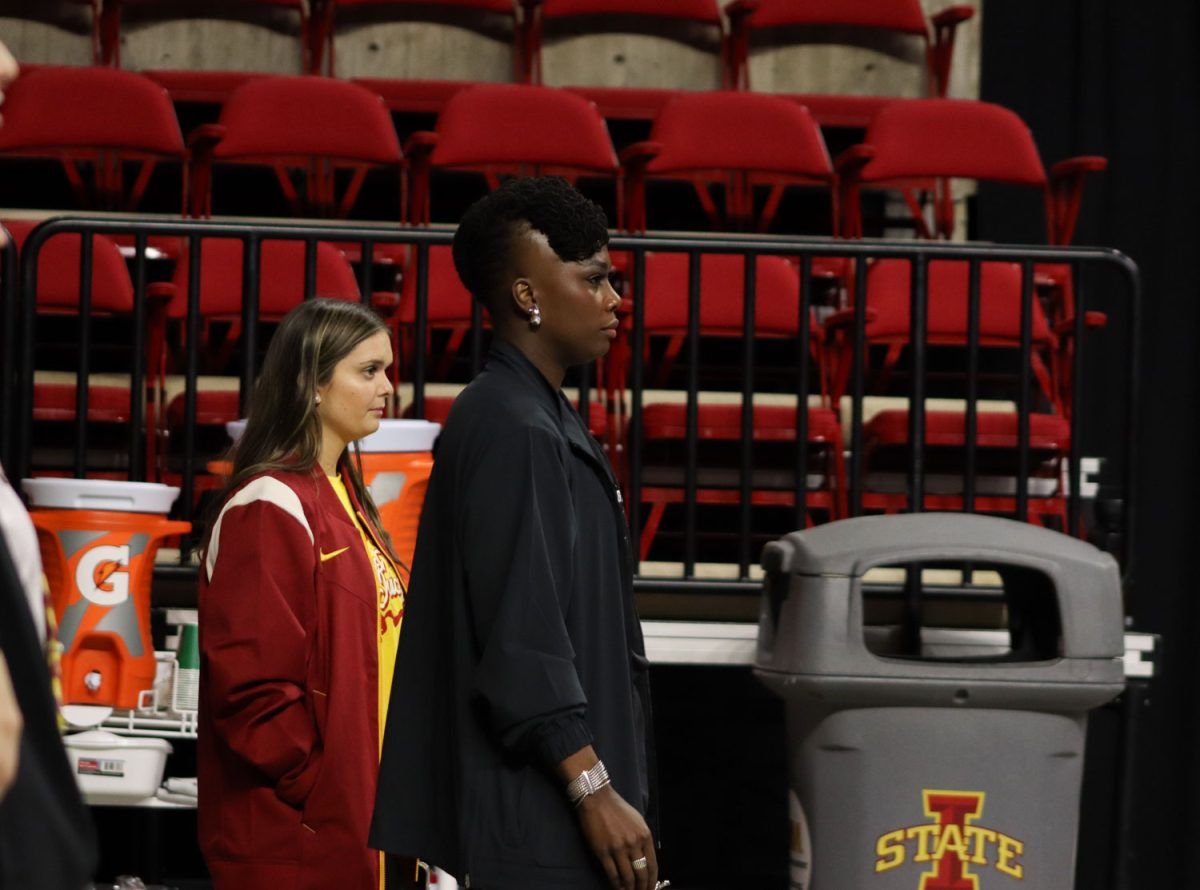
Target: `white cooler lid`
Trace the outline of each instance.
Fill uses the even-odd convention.
[[[386,419],[380,421],[380,427],[376,432],[358,441],[362,452],[375,453],[422,452],[431,451],[441,428],[440,424],[424,420],[400,419]]]
[[[85,510],[151,513],[164,515],[169,512],[179,493],[179,488],[156,483],[150,483],[92,479],[54,478],[27,478],[22,480],[22,486],[34,507]]]
[[[362,452],[376,453],[420,452],[431,451],[434,443],[441,429],[440,424],[424,420],[402,419],[385,419],[380,421],[379,430],[359,441]],[[236,442],[245,429],[246,421],[242,419],[226,423],[226,430],[231,439]]]
[[[82,733],[69,734],[64,737],[64,743],[67,747],[86,750],[112,749],[133,750],[155,750],[170,753],[173,749],[168,741],[155,737],[127,737],[103,730],[90,730]]]

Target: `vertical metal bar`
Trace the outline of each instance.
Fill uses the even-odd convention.
[[[424,418],[428,325],[428,282],[429,244],[423,241],[417,244],[415,335],[413,386],[413,417]]]
[[[1129,357],[1126,369],[1127,438],[1125,454],[1122,564],[1127,588],[1132,584],[1136,551],[1134,547],[1136,510],[1134,501],[1137,496],[1138,434],[1140,430],[1141,403],[1140,398],[1140,356],[1142,339],[1141,328],[1142,296],[1141,283],[1137,268],[1130,260],[1124,266],[1129,282],[1130,311],[1127,351]]]
[[[752,516],[753,430],[755,347],[757,290],[756,286],[757,256],[748,253],[744,257],[743,291],[743,321],[742,348],[743,352],[741,417],[740,421],[739,578],[748,579],[751,554]]]
[[[1132,875],[1135,855],[1131,849],[1134,829],[1134,804],[1138,753],[1137,732],[1142,712],[1150,703],[1149,684],[1143,681],[1131,681],[1120,700],[1121,713],[1119,751],[1117,758],[1118,773],[1113,805],[1115,814],[1112,825],[1112,876],[1111,887],[1115,890],[1136,890]]]
[[[796,398],[794,488],[796,528],[806,528],[807,510],[809,449],[808,398],[810,387],[810,358],[809,353],[811,330],[810,324],[813,282],[811,253],[801,255],[797,328],[798,350]]]
[[[190,521],[193,515],[195,444],[197,397],[197,382],[199,367],[201,257],[202,241],[199,233],[194,232],[188,236],[189,268],[187,295],[184,410],[184,464],[181,485],[180,502],[184,521]],[[254,252],[243,240],[243,320],[248,306],[247,282],[257,282],[257,275],[245,276],[246,257]],[[245,352],[250,352],[253,348],[248,338],[249,331],[244,330]],[[186,562],[189,546],[181,546],[180,561]]]
[[[1084,339],[1086,330],[1086,296],[1083,279],[1083,267],[1079,262],[1071,263],[1070,280],[1074,293],[1074,313],[1072,337],[1071,383],[1067,411],[1069,419],[1069,452],[1068,469],[1069,489],[1067,534],[1078,536],[1083,531],[1081,521],[1082,451],[1080,413],[1082,401],[1082,386]]]
[[[374,268],[374,241],[370,239],[364,239],[361,244],[360,269],[360,298],[363,305],[372,306]]]
[[[967,360],[966,405],[964,428],[964,446],[965,450],[962,512],[975,513],[975,504],[977,476],[977,445],[979,368],[981,279],[982,263],[976,256],[968,259],[969,275],[967,325]]]
[[[689,307],[687,340],[688,348],[685,459],[685,503],[684,578],[694,577],[696,558],[696,506],[698,450],[698,411],[701,292],[701,254],[693,249],[688,254],[689,267],[688,284]]]
[[[84,478],[86,471],[87,419],[89,395],[89,383],[91,359],[91,320],[94,234],[89,231],[80,232],[79,309],[79,361],[76,382],[76,401],[74,447],[74,473],[76,478]]]
[[[261,242],[256,234],[248,234],[243,240],[242,299],[242,370],[239,391],[239,416],[246,417],[256,376],[257,326],[259,317],[261,252]],[[306,245],[305,293],[307,297],[315,283],[315,242],[310,240]],[[194,256],[189,272],[199,269],[199,258]],[[191,342],[189,333],[189,347]]]
[[[910,337],[912,354],[909,417],[909,441],[910,457],[908,479],[910,512],[923,512],[925,484],[925,420],[927,321],[927,300],[928,258],[922,253],[918,253],[912,260],[910,288]]]
[[[21,358],[18,368],[17,433],[15,466],[4,468],[12,471],[12,478],[20,479],[30,475],[32,464],[32,436],[34,393],[34,347],[36,316],[36,298],[38,283],[38,262],[43,241],[31,236],[26,242],[20,256],[22,283],[19,319],[21,334],[18,340]]]
[[[140,231],[135,234],[133,336],[130,390],[129,451],[129,477],[135,481],[145,481],[145,435],[143,429],[144,406],[146,393],[145,380],[147,371],[146,352],[146,260],[147,236],[145,232]]]
[[[305,239],[304,301],[308,301],[316,297],[317,271],[318,266],[317,255],[318,249],[317,242],[313,236]]]
[[[0,410],[0,465],[10,469],[14,466],[14,428],[19,402],[17,388],[18,368],[20,357],[17,348],[16,328],[19,320],[18,302],[20,273],[16,248],[9,233],[0,224],[0,231],[4,240],[3,257],[3,277],[0,281],[0,298],[3,302],[3,316],[0,322],[2,337],[0,341],[0,396],[3,400]]]
[[[642,412],[645,336],[644,320],[645,310],[645,251],[636,247],[633,253],[633,270],[632,293],[633,307],[630,371],[630,421],[628,433],[627,457],[630,470],[628,484],[629,512],[631,532],[637,551],[635,574],[640,574],[641,550],[641,474],[643,439],[643,421]],[[619,391],[616,398],[623,399],[625,394]]]
[[[483,323],[483,310],[479,300],[472,300],[471,305],[471,377],[474,378],[479,372],[483,363],[482,345]]]
[[[901,629],[902,646],[905,653],[914,657],[921,655],[921,629],[923,621],[923,603],[922,598],[923,564],[913,562],[906,565],[903,598],[904,605]]]
[[[1030,397],[1032,351],[1033,289],[1033,260],[1027,259],[1022,261],[1020,332],[1020,353],[1018,407],[1018,474],[1016,482],[1016,518],[1025,522],[1028,518],[1028,487],[1031,458],[1029,439],[1032,401]]]
[[[866,256],[858,253],[854,258],[854,279],[855,293],[854,300],[853,341],[851,378],[852,386],[851,451],[848,471],[850,495],[849,510],[851,516],[859,516],[862,512],[863,488],[863,415],[865,391],[867,271]],[[834,411],[840,415],[841,405],[832,405]]]

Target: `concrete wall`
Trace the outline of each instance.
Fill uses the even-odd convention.
[[[387,21],[388,10],[367,8],[342,14],[336,48],[337,75],[505,81],[512,79],[511,28],[502,17],[456,12],[448,16],[425,13],[421,19],[403,22]],[[292,74],[300,70],[296,15],[289,10],[210,0],[170,5],[191,18],[166,19],[146,8],[128,13],[122,48],[123,65],[132,69],[151,68],[250,69]],[[542,55],[546,84],[590,84],[712,89],[721,83],[716,42],[707,28],[684,33],[676,29],[654,32],[590,33],[555,26],[549,30]],[[762,91],[851,93],[917,96],[925,92],[919,40],[892,40],[864,33],[824,31],[810,44],[756,45],[751,58],[751,80]],[[38,62],[86,63],[91,56],[86,14],[75,3],[46,0],[0,0],[0,35],[22,60]],[[977,16],[960,29],[952,77],[954,96],[978,96],[982,0],[976,0]],[[947,6],[952,0],[921,0],[930,12]]]

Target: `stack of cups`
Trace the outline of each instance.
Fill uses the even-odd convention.
[[[175,677],[172,695],[171,709],[176,712],[198,711],[199,689],[199,672],[198,628],[197,624],[182,624],[180,629]]]

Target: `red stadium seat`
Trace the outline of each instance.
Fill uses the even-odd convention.
[[[756,37],[767,34],[774,40],[803,40],[803,29],[823,28],[860,29],[919,40],[924,46],[928,96],[943,96],[947,94],[956,27],[973,16],[972,7],[958,5],[947,7],[927,20],[919,0],[736,0],[726,7],[729,23],[727,85],[737,89],[750,89],[749,58],[752,43]],[[863,126],[871,114],[887,101],[885,97],[855,97],[821,96],[812,98],[812,109],[824,124]]]
[[[172,104],[162,88],[138,74],[106,68],[41,66],[19,77],[5,93],[4,125],[0,130],[0,156],[59,159],[82,206],[114,210],[133,210],[140,200],[158,163],[166,160],[183,166],[181,209],[187,201],[186,151]],[[124,164],[128,162],[139,164],[135,182],[126,187]],[[91,167],[91,185],[86,181],[82,166]]]
[[[863,229],[857,194],[864,187],[901,189],[912,212],[913,221],[922,237],[952,238],[954,227],[953,203],[945,180],[961,178],[1016,184],[1041,189],[1045,196],[1048,244],[1064,245],[1071,241],[1080,206],[1085,175],[1106,169],[1106,159],[1092,156],[1073,158],[1055,165],[1048,178],[1029,129],[1016,114],[995,104],[966,100],[932,99],[896,101],[879,112],[871,121],[862,144],[849,149],[838,158],[845,221],[843,235],[860,238]],[[936,180],[935,224],[929,227],[915,190],[928,187]]]
[[[497,186],[502,175],[534,175],[554,173],[573,179],[587,175],[616,181],[619,166],[604,122],[592,104],[567,90],[519,85],[480,84],[454,94],[439,117],[435,132],[414,133],[405,147],[413,168],[413,207],[411,218],[416,223],[429,223],[429,183],[432,170],[456,170],[484,174],[490,187]]]
[[[881,375],[873,389],[882,391],[904,348],[910,344],[911,264],[906,260],[883,259],[872,263],[867,272],[866,344],[888,348]],[[1021,336],[1021,269],[1017,263],[987,262],[981,265],[980,288],[979,343],[981,348],[1019,349]],[[968,263],[961,261],[934,261],[928,266],[927,343],[932,346],[965,346],[968,333]],[[1061,392],[1052,373],[1059,341],[1037,299],[1032,302],[1031,335],[1032,345],[1031,368],[1047,402],[1056,409],[1062,409]],[[831,340],[827,354],[830,372],[829,389],[836,404],[845,393],[852,367],[854,309],[838,312],[824,323]]]
[[[395,171],[400,181],[397,219],[404,215],[404,162],[392,122],[379,97],[359,85],[318,77],[266,77],[249,81],[237,88],[223,107],[218,124],[201,126],[189,139],[193,152],[192,215],[208,216],[212,209],[212,172],[215,164],[245,164],[272,167],[281,189],[296,215],[348,217],[368,172],[375,169]],[[339,197],[334,179],[338,171],[349,171],[352,178]],[[297,190],[289,173],[299,170],[307,179],[303,195]]]
[[[645,182],[651,178],[691,180],[713,228],[768,230],[786,187],[794,185],[819,186],[833,194],[834,172],[820,129],[804,107],[774,96],[731,92],[704,93],[682,93],[670,101],[656,117],[648,141],[631,146],[621,153],[626,172],[626,229],[643,232],[647,227]],[[771,190],[764,209],[755,213],[752,190],[755,185],[769,185]],[[710,190],[715,185],[725,186],[725,213],[719,212]]]

